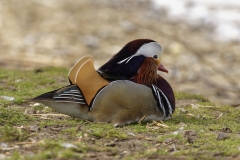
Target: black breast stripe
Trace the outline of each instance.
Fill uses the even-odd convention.
[[[159,110],[161,110],[163,112],[164,118],[166,115],[166,111],[164,107],[164,104],[162,103],[162,99],[159,93],[159,91],[158,91],[156,86],[152,85],[152,87],[155,99],[156,99]]]

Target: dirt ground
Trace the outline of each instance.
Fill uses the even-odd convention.
[[[44,159],[155,159],[177,160],[186,159],[239,159],[239,137],[240,132],[239,127],[240,82],[238,81],[240,77],[240,46],[238,41],[221,41],[213,38],[214,25],[198,24],[189,24],[183,21],[170,21],[166,10],[155,10],[149,1],[119,0],[84,0],[78,1],[70,0],[66,1],[50,0],[23,0],[19,3],[13,0],[0,1],[0,95],[16,97],[16,102],[6,102],[0,98],[0,159]],[[177,109],[172,120],[163,123],[157,122],[129,125],[122,128],[115,128],[109,124],[97,124],[60,115],[47,107],[41,105],[31,106],[23,100],[68,84],[66,76],[68,69],[80,58],[85,55],[94,55],[96,69],[116,53],[128,42],[140,38],[146,38],[155,40],[162,45],[164,52],[162,63],[170,72],[162,77],[167,79],[174,89],[175,93],[179,93],[177,100]],[[51,67],[58,67],[60,71],[51,71]],[[39,79],[43,80],[36,86],[33,82]],[[216,138],[219,134],[224,138],[219,140]],[[182,92],[190,93],[185,96],[181,95]],[[220,108],[222,104],[231,105]],[[206,101],[203,97],[207,97],[211,101]],[[12,69],[20,71],[12,73]]]
[[[220,106],[213,103],[202,96],[180,92],[175,92],[175,96],[177,101],[176,110],[171,119],[163,122],[152,122],[132,124],[117,128],[111,124],[97,123],[87,121],[73,118],[65,115],[60,114],[48,107],[37,103],[29,103],[24,100],[70,84],[65,76],[67,73],[67,69],[50,67],[39,70],[25,71],[0,69],[0,107],[0,159],[24,160],[33,159],[39,160],[50,159],[121,159],[222,159],[239,159],[240,129],[239,125],[240,121],[240,111],[239,107],[225,106]]]

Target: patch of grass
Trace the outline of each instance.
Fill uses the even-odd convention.
[[[34,159],[38,160],[49,159],[78,159],[83,157],[82,153],[86,153],[89,149],[86,144],[82,143],[77,144],[73,144],[78,148],[66,148],[60,145],[64,143],[65,142],[61,141],[46,140],[40,144],[39,143],[39,147],[43,149],[43,151],[33,156],[26,156],[23,158],[27,160]]]
[[[23,110],[18,108],[9,108],[1,107],[0,105],[0,124],[9,125],[14,125],[29,124],[33,119],[33,117],[31,117],[28,115],[23,114]]]
[[[22,158],[21,159],[21,155],[18,151],[14,151],[12,154],[12,156],[8,159],[11,160],[17,160],[15,159],[21,160]]]
[[[174,95],[175,93],[175,97],[177,100],[186,99],[194,99],[198,100],[202,102],[209,102],[209,100],[205,97],[201,95],[194,94],[190,94],[185,92],[175,92]]]
[[[32,98],[43,93],[56,89],[69,84],[68,82],[67,75],[68,69],[50,67],[52,68],[45,68],[38,71],[31,71],[9,70],[5,70],[0,68],[0,84],[2,84],[0,88],[0,93],[1,97],[3,95],[13,97],[17,100],[14,101],[15,104],[22,104],[24,101],[24,99]],[[13,102],[10,102],[0,99],[0,103],[5,103],[10,104]],[[61,83],[58,82],[60,81]]]
[[[12,102],[0,99],[0,141],[12,146],[16,145],[19,141],[30,143],[31,139],[36,140],[36,143],[32,149],[25,153],[24,145],[18,145],[21,147],[10,153],[9,159],[34,159],[38,160],[51,159],[91,159],[91,156],[99,158],[107,158],[112,159],[116,157],[126,159],[145,159],[149,157],[164,159],[163,155],[171,159],[182,157],[186,159],[215,159],[219,157],[227,158],[235,157],[239,154],[240,134],[240,130],[239,126],[240,120],[240,110],[230,106],[217,106],[202,96],[201,95],[189,94],[182,92],[175,93],[177,100],[186,99],[194,99],[198,100],[198,106],[182,106],[182,108],[177,108],[171,119],[164,122],[169,128],[160,127],[149,122],[140,124],[133,124],[117,128],[110,124],[99,123],[95,123],[68,117],[34,117],[30,115],[25,115],[24,112],[29,106],[23,99],[31,98],[46,92],[68,85],[67,73],[67,69],[50,68],[40,69],[40,72],[30,71],[5,70],[1,69],[0,70],[0,88],[0,95],[16,97],[16,101]],[[37,107],[31,107],[40,113],[46,114],[57,113],[53,110],[42,105]],[[216,138],[219,132],[224,132],[223,128],[229,128],[231,132],[225,140],[217,140]],[[195,131],[197,134],[192,141],[189,141],[189,137],[183,134],[186,130]],[[37,132],[29,132],[26,128],[31,125],[38,125],[41,129]],[[68,149],[61,146],[63,142],[71,143],[77,146],[77,149]],[[51,130],[51,128],[56,128],[60,130]],[[20,83],[15,81],[21,79]],[[174,152],[173,145],[176,149]]]
[[[48,120],[43,120],[38,122],[38,125],[41,127],[56,126],[65,126],[69,127],[76,126],[83,123],[83,121],[81,120],[76,119],[69,117],[64,117],[60,119]]]
[[[25,129],[14,127],[9,125],[5,125],[1,127],[0,128],[0,141],[4,142],[19,141],[23,141],[27,139],[29,135],[29,131],[28,133]]]
[[[117,128],[113,127],[114,126],[110,124],[98,123],[94,123],[90,125],[88,125],[83,127],[83,130],[87,130],[89,134],[95,137],[101,138],[105,137],[103,138],[115,138],[126,139],[127,137],[127,135],[126,134],[122,132],[121,128]]]
[[[146,124],[148,123],[144,123],[142,124],[131,124],[128,126],[126,127],[130,128],[128,129],[132,131],[130,132],[139,133],[143,133],[147,132]]]

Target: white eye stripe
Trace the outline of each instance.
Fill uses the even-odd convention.
[[[145,44],[139,48],[139,49],[136,54],[137,55],[145,55],[147,57],[153,57],[155,55],[160,56],[162,53],[162,47],[156,42],[152,42]]]
[[[128,57],[123,60],[118,62],[117,64],[120,64],[126,61],[126,64],[130,59],[131,61],[131,57],[132,58],[137,55],[131,55],[133,56]]]
[[[162,53],[162,47],[156,42],[149,42],[151,43],[147,43],[141,46],[135,54],[126,58],[125,59],[118,62],[118,64],[120,64],[124,62],[127,63],[134,57],[139,55],[143,55],[147,57],[155,57],[153,56],[161,57]]]

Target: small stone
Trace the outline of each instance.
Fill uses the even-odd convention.
[[[177,151],[176,146],[173,142],[172,146],[168,149],[168,152],[176,152]]]
[[[173,135],[177,135],[179,132],[180,131],[175,131],[174,130]]]
[[[178,130],[183,130],[185,128],[183,127],[179,127]]]
[[[31,115],[31,114],[35,114],[36,112],[37,111],[33,108],[27,108],[24,112],[24,114]]]
[[[155,147],[162,146],[160,145],[162,144],[159,143],[155,144]]]
[[[209,131],[214,131],[214,129],[210,128],[209,127]]]
[[[1,99],[8,101],[15,101],[15,98],[14,97],[4,96],[0,96]]]
[[[168,138],[164,140],[163,143],[169,144],[173,142],[173,138]]]
[[[181,122],[177,125],[179,126],[183,126],[182,127],[187,125],[183,122]]]
[[[59,132],[61,129],[62,128],[56,127],[50,127],[51,132],[52,131]]]
[[[36,107],[41,106],[41,103],[33,103],[35,104],[30,104],[31,107]]]
[[[130,155],[130,151],[123,151],[119,154],[126,155]]]
[[[232,130],[230,128],[226,127],[224,129],[223,127],[221,131],[227,133],[232,133]]]
[[[184,137],[191,136],[197,136],[197,132],[193,130],[179,130],[179,133],[183,135]]]
[[[200,105],[198,104],[191,104],[193,110],[194,109],[199,109]]]
[[[195,138],[191,136],[189,136],[188,138],[187,136],[187,141],[188,143],[193,144],[195,140]]]
[[[79,125],[76,127],[76,131],[74,132],[77,132],[81,131],[81,125]]]
[[[65,148],[69,149],[70,148],[77,149],[79,148],[75,145],[70,143],[65,142],[63,143],[62,143],[59,145]]]
[[[40,110],[36,110],[36,114],[41,114],[43,112]]]
[[[107,147],[115,147],[117,145],[114,143],[108,143],[104,145]]]
[[[131,132],[128,132],[127,135],[130,136],[135,137],[135,134]]]
[[[197,132],[192,130],[187,130],[184,132],[184,136],[197,136]]]
[[[98,156],[94,153],[89,153],[88,152],[87,157],[92,158],[94,158]]]
[[[84,138],[88,138],[89,136],[89,134],[88,133],[84,133],[83,136]]]
[[[18,83],[22,81],[22,79],[19,79],[15,80],[15,83]]]
[[[2,142],[0,142],[0,147],[3,148],[7,148],[8,146],[6,143]]]
[[[147,149],[146,152],[150,153],[157,152],[159,150],[156,148],[149,148],[151,149]]]
[[[199,118],[199,115],[196,116],[196,115],[189,113],[186,115],[197,119]]]
[[[29,127],[29,131],[34,132],[40,131],[40,127],[37,125],[32,125],[30,126]]]
[[[182,108],[179,108],[179,111],[182,113],[188,113],[188,111]]]
[[[221,132],[217,135],[217,140],[224,140],[228,138],[229,137],[228,134]]]

